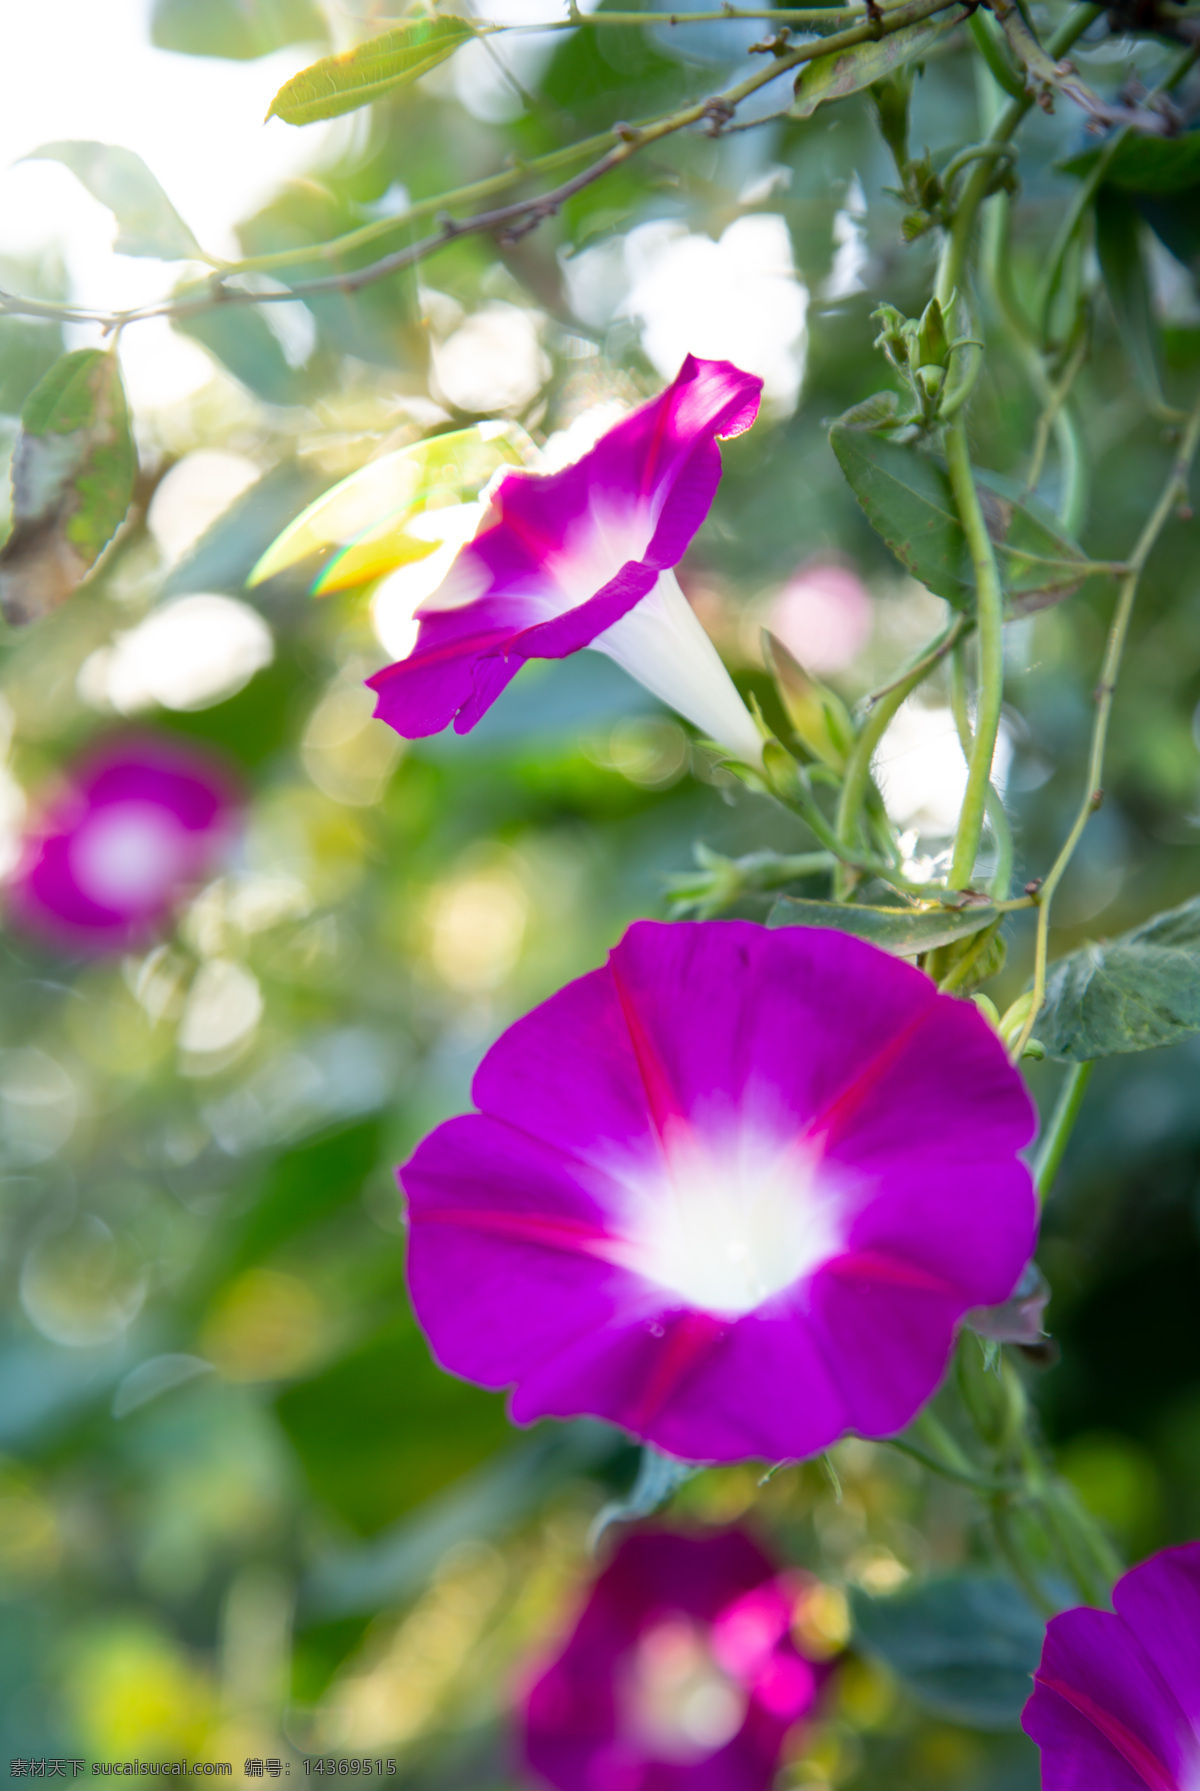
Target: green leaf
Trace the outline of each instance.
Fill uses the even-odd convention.
[[[114,247],[118,253],[169,260],[204,258],[192,231],[178,214],[153,173],[139,155],[129,149],[93,141],[81,140],[46,143],[25,158],[57,160],[71,171],[92,196],[112,212],[119,228]]]
[[[876,945],[894,955],[914,956],[977,933],[997,918],[995,909],[987,904],[974,904],[962,909],[898,909],[835,903],[781,896],[771,910],[766,924],[770,927],[802,925],[840,930]]]
[[[277,92],[266,117],[276,116],[293,125],[302,125],[351,112],[414,83],[477,34],[471,22],[455,16],[413,18],[339,56],[327,57],[296,75]]]
[[[925,586],[960,610],[970,611],[974,597],[974,582],[968,549],[944,465],[915,446],[885,439],[871,429],[843,419],[832,426],[830,437],[835,456],[870,522],[898,558]],[[1068,594],[1087,576],[1088,562],[1077,544],[1061,534],[1036,505],[1015,499],[1011,483],[991,473],[977,473],[988,529],[994,541],[1005,589],[1019,610],[1038,606],[1038,601]]]
[[[1088,944],[1055,963],[1048,980],[1046,1000],[1037,1023],[1037,1034],[1050,1056],[1076,1062],[1167,1045],[1200,1030],[1200,900],[1199,896],[1107,944]]]
[[[61,328],[50,323],[15,317],[0,318],[0,415],[10,417],[19,416],[25,402],[33,389],[63,352]]]
[[[359,1533],[372,1534],[493,1455],[511,1436],[501,1397],[447,1376],[435,1365],[416,1323],[405,1317],[311,1379],[290,1386],[277,1400],[278,1413],[315,1493]]]
[[[1117,325],[1118,334],[1144,397],[1153,405],[1163,404],[1160,337],[1142,248],[1140,220],[1136,206],[1128,194],[1106,186],[1101,188],[1095,199],[1096,248],[1105,285]]]
[[[796,98],[787,115],[799,119],[808,118],[823,104],[844,98],[875,83],[915,58],[928,54],[959,21],[961,14],[949,21],[921,22],[877,39],[861,43],[837,55],[817,59],[802,68],[795,82]]]
[[[1014,1585],[1000,1577],[967,1574],[934,1580],[913,1590],[878,1600],[856,1592],[852,1600],[857,1642],[868,1652],[879,1656],[918,1700],[939,1717],[988,1731],[1015,1728],[1031,1690],[1031,1677],[1039,1662],[1045,1625]]]
[[[667,1504],[676,1491],[700,1470],[697,1464],[680,1460],[646,1444],[642,1449],[634,1483],[626,1495],[605,1505],[596,1518],[589,1535],[589,1544],[593,1549],[608,1529],[617,1524],[633,1522],[650,1517]]]
[[[604,1468],[626,1443],[619,1433],[591,1419],[544,1427],[491,1458],[366,1543],[339,1547],[319,1554],[301,1589],[302,1606],[307,1617],[339,1617],[398,1604],[428,1584],[430,1566],[458,1545],[497,1538],[546,1504],[559,1485]]]
[[[151,42],[159,48],[197,56],[213,56],[236,60],[254,59],[296,42],[327,42],[328,35],[326,20],[315,0],[156,0],[150,27]]]
[[[13,529],[0,555],[0,607],[9,623],[18,624],[39,618],[60,605],[82,581],[122,521],[131,501],[137,464],[124,392],[115,353],[85,348],[57,359],[26,401],[12,465]]]
[[[1103,183],[1140,194],[1166,194],[1182,192],[1200,183],[1200,129],[1173,137],[1129,134],[1117,147],[1105,170]],[[1103,147],[1097,147],[1062,164],[1063,172],[1082,177],[1090,173],[1104,151]]]
[[[174,328],[200,343],[244,385],[271,404],[287,405],[302,402],[311,395],[312,383],[303,370],[292,367],[263,309],[244,303],[221,305],[172,320]],[[172,297],[182,299],[204,296],[206,286],[194,284],[177,288]]]
[[[1200,281],[1200,180],[1195,185],[1179,193],[1138,195],[1136,201],[1139,213],[1170,253]]]

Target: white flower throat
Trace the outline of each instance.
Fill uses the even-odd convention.
[[[667,1140],[664,1176],[638,1203],[628,1265],[646,1278],[674,1291],[695,1308],[730,1316],[747,1313],[814,1271],[843,1250],[845,1209],[837,1186],[810,1148],[742,1135],[717,1148],[688,1136]]]

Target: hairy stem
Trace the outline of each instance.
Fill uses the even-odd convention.
[[[1000,793],[990,781],[985,802],[986,819],[996,845],[997,861],[989,892],[1001,901],[1006,897],[1011,885],[1014,851],[1011,825]],[[951,657],[950,691],[952,711],[964,759],[970,764],[974,745],[974,736],[968,709],[965,658],[961,644]]]
[[[949,878],[951,888],[969,888],[977,855],[989,796],[992,763],[999,729],[1003,696],[1003,594],[998,568],[974,480],[963,418],[957,416],[946,426],[945,441],[950,484],[964,530],[976,579],[976,611],[979,663],[975,734],[969,760],[968,779],[958,826]]]
[[[905,700],[928,675],[961,634],[964,625],[961,617],[955,617],[943,632],[900,677],[876,695],[849,757],[840,794],[835,824],[835,838],[846,853],[852,852],[857,838],[861,814],[869,790],[872,760],[886,729]],[[839,891],[843,896],[849,893],[848,887]]]
[[[959,198],[952,223],[943,247],[935,291],[944,310],[962,283],[977,214],[993,178],[993,163],[982,161],[976,165]],[[1055,58],[1061,57],[1102,13],[1101,6],[1086,4],[1075,8],[1049,42],[1048,53]],[[995,144],[1006,144],[1012,139],[1034,102],[1034,92],[1027,91],[1019,98],[1012,99],[997,119],[988,139]]]
[[[1044,1204],[1054,1183],[1080,1111],[1094,1067],[1092,1060],[1072,1065],[1066,1074],[1050,1119],[1039,1145],[1034,1168],[1034,1179],[1039,1201]]]

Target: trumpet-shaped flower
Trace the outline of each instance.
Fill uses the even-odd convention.
[[[124,950],[144,939],[170,912],[187,887],[205,875],[228,840],[234,804],[233,787],[224,766],[210,755],[146,734],[119,742],[77,767],[66,790],[49,805],[29,835],[9,892],[9,906],[20,923],[62,948],[100,952]]]
[[[725,363],[689,358],[665,392],[614,426],[583,459],[554,473],[508,472],[494,494],[494,517],[459,556],[440,587],[417,611],[421,629],[412,652],[368,681],[377,696],[376,715],[409,739],[431,734],[453,722],[456,732],[469,732],[529,658],[561,658],[587,646],[603,652],[737,758],[755,764],[761,760],[760,734],[706,633],[686,601],[673,572],[712,503],[721,469],[717,440],[744,432],[757,414],[762,381]]]
[[[1200,1791],[1200,1542],[1165,1550],[1128,1572],[1113,1589],[1114,1613],[1079,1607],[1050,1620],[1033,1693],[1024,1711],[1023,1726],[1042,1751],[1042,1782],[1047,1791]]]
[[[573,982],[508,1030],[486,1056],[472,1087],[478,1112],[448,1121],[427,1138],[401,1172],[410,1222],[409,1279],[416,1312],[443,1367],[489,1387],[511,1387],[514,1420],[595,1414],[684,1459],[803,1458],[850,1430],[880,1436],[902,1429],[939,1383],[963,1314],[1010,1297],[1035,1242],[1035,1205],[1029,1173],[1016,1155],[1033,1133],[1032,1106],[998,1039],[973,1006],[940,994],[921,972],[869,945],[832,931],[720,922],[634,924],[603,967]]]
[[[804,1658],[790,1637],[796,1593],[749,1537],[738,1530],[692,1535],[649,1530],[628,1536],[593,1587],[564,1649],[528,1692],[523,1713],[523,1750],[531,1770],[556,1791],[767,1791],[775,1779],[787,1730],[811,1711],[830,1668]]]

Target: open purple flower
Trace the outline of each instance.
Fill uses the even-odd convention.
[[[830,1667],[806,1660],[790,1637],[796,1593],[749,1537],[738,1530],[692,1535],[651,1530],[629,1535],[597,1580],[563,1652],[534,1684],[524,1705],[523,1740],[526,1763],[554,1791],[768,1791],[775,1778],[788,1730],[811,1711]]]
[[[1024,1709],[1023,1726],[1042,1751],[1042,1782],[1047,1791],[1200,1791],[1200,1542],[1160,1552],[1119,1579],[1113,1593],[1114,1613],[1078,1607],[1050,1620],[1032,1697]]]
[[[114,743],[76,768],[68,788],[49,805],[28,837],[9,892],[9,907],[16,921],[61,948],[100,952],[124,950],[142,941],[167,916],[186,889],[209,871],[229,837],[235,800],[233,785],[222,763],[208,753],[154,736],[142,735]]]
[[[406,738],[425,736],[452,724],[459,733],[471,730],[529,658],[563,658],[587,646],[605,653],[736,757],[756,765],[762,758],[759,732],[672,572],[708,512],[722,471],[716,441],[746,431],[757,414],[762,381],[725,363],[688,357],[671,386],[615,426],[581,460],[553,474],[507,473],[494,495],[494,518],[459,556],[439,590],[419,607],[420,630],[413,652],[367,681],[378,697],[375,714]]]
[[[409,1281],[417,1315],[443,1368],[492,1388],[511,1386],[514,1421],[588,1414],[607,1419],[684,1460],[800,1459],[850,1430],[881,1436],[903,1428],[939,1383],[962,1315],[1009,1297],[1032,1250],[1036,1220],[1031,1178],[1016,1154],[1033,1133],[1033,1108],[998,1039],[973,1006],[941,995],[921,972],[873,947],[837,932],[726,921],[667,924],[636,922],[601,968],[569,985],[509,1029],[485,1057],[472,1088],[479,1112],[450,1120],[425,1139],[401,1173],[410,1219]]]

